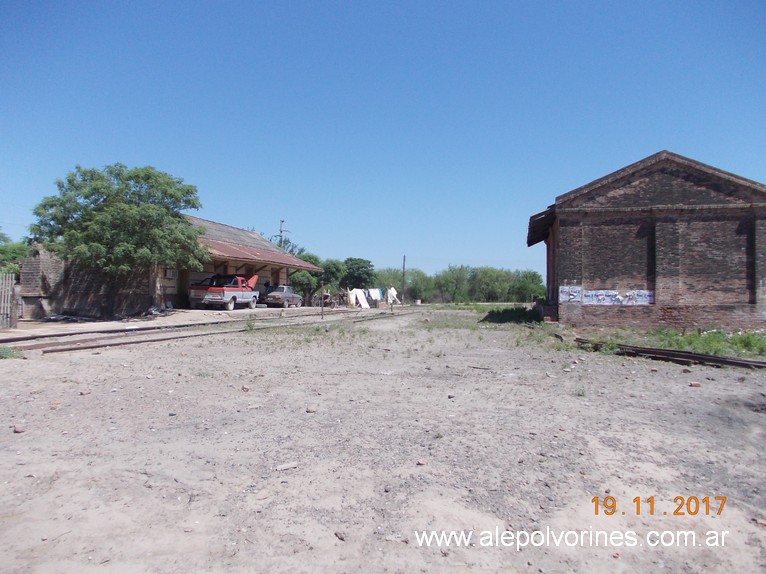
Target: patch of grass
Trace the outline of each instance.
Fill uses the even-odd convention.
[[[699,331],[680,333],[671,329],[659,329],[648,334],[649,341],[655,341],[655,346],[660,346],[664,348],[721,356],[761,357],[766,356],[766,333],[759,331],[741,331],[734,333],[730,333],[720,330]]]
[[[744,354],[750,354],[758,356],[762,356],[766,355],[766,333],[749,331],[735,334],[732,337],[731,343]]]
[[[617,344],[623,344],[693,352],[710,355],[762,359],[766,356],[766,331],[740,331],[731,333],[716,329],[704,331],[700,330],[681,332],[667,328],[663,328],[640,332],[614,328],[590,338],[603,343],[597,349],[584,347],[584,350],[597,350],[606,354],[618,353]]]
[[[571,353],[579,351],[580,347],[579,347],[574,343],[564,341],[556,340],[553,344],[553,349],[557,351],[565,352],[569,352]]]
[[[12,348],[8,347],[0,347],[0,359],[19,359],[24,357],[22,352]]]
[[[587,393],[586,389],[582,386],[578,386],[574,391],[574,395],[578,397],[585,397]]]
[[[495,309],[498,310],[516,308],[520,308],[521,304],[517,303],[451,303],[449,304],[435,304],[431,306],[431,309],[438,310],[448,310],[471,311],[484,314],[489,310]]]
[[[417,327],[431,333],[435,330],[444,329],[463,329],[474,330],[478,329],[478,322],[475,314],[471,312],[435,312],[429,314],[426,321],[418,322]]]
[[[598,351],[604,354],[608,354],[612,355],[617,354],[619,350],[618,345],[615,341],[608,340],[598,347]]]
[[[532,343],[536,345],[543,345],[547,344],[553,340],[550,334],[547,329],[535,326],[528,329],[525,329],[526,333],[526,343]]]

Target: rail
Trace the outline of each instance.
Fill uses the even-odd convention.
[[[630,356],[636,356],[688,365],[695,364],[703,364],[717,366],[731,366],[749,368],[766,368],[766,362],[754,360],[705,354],[692,352],[618,344],[617,353]],[[574,342],[582,348],[597,350],[607,344],[602,341],[592,341],[578,337]]]

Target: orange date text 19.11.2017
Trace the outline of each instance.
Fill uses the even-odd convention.
[[[679,495],[673,499],[674,507],[670,508],[672,512],[655,510],[655,497],[648,497],[642,501],[639,496],[632,499],[633,506],[629,505],[627,511],[618,509],[617,500],[612,496],[605,496],[602,501],[596,495],[591,501],[594,505],[595,515],[603,514],[609,516],[617,514],[622,515],[628,514],[633,515],[666,515],[670,514],[675,516],[684,515],[720,515],[728,497],[720,496],[699,498],[695,496],[684,497]]]

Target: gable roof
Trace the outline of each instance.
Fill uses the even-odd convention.
[[[636,177],[657,171],[666,166],[682,167],[687,172],[698,173],[724,182],[749,194],[761,198],[757,203],[766,203],[766,185],[760,183],[668,151],[663,150],[557,197],[554,204],[545,210],[530,217],[526,245],[531,246],[545,240],[549,235],[551,225],[555,222],[557,209],[566,209],[591,196],[606,192]]]
[[[608,189],[621,181],[643,173],[657,170],[662,165],[674,165],[689,171],[694,171],[723,180],[736,186],[746,188],[759,194],[764,194],[764,201],[766,201],[766,185],[736,175],[731,173],[666,150],[664,150],[650,156],[557,197],[554,204],[558,207],[562,207],[585,195],[604,189]]]
[[[196,227],[201,227],[205,230],[198,240],[200,244],[206,246],[211,256],[219,259],[271,264],[298,270],[304,270],[312,272],[322,272],[321,268],[295,257],[257,233],[188,215],[184,216]]]

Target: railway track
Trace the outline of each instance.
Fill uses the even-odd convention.
[[[152,343],[191,338],[212,336],[254,331],[279,327],[301,326],[339,321],[358,314],[356,310],[336,310],[322,318],[316,314],[281,317],[265,317],[254,320],[251,318],[176,325],[152,325],[114,329],[94,329],[86,331],[41,334],[35,335],[18,335],[0,338],[0,346],[7,346],[19,351],[39,351],[44,354],[78,351]]]
[[[766,361],[761,361],[712,355],[683,351],[618,344],[617,348],[620,355],[637,356],[687,365],[696,364],[702,364],[716,366],[732,366],[748,368],[766,368]],[[592,341],[578,337],[575,341],[579,347],[598,350],[607,343],[596,341]]]

